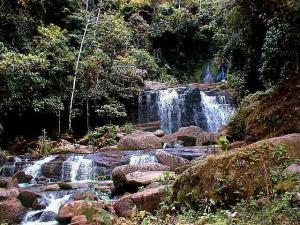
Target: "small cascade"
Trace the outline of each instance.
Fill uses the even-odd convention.
[[[217,132],[223,125],[227,124],[228,121],[234,112],[234,108],[228,103],[226,102],[226,98],[225,96],[217,95],[213,95],[211,96],[202,91],[201,92],[201,101],[207,124],[207,130],[211,132]]]
[[[13,162],[8,163],[1,168],[0,170],[1,172],[1,176],[3,177],[7,177],[11,176],[15,173],[16,169],[16,167],[17,163],[23,162],[22,161],[22,159],[18,157],[14,157],[14,158]]]
[[[75,156],[71,156],[63,163],[62,168],[62,179],[66,181],[76,182],[77,181],[85,181],[92,180],[94,179],[95,171],[94,164],[92,160],[84,157],[83,155],[73,155]]]
[[[52,156],[48,156],[42,159],[36,161],[31,165],[27,165],[29,166],[25,167],[24,172],[27,174],[32,176],[33,178],[34,179],[39,176],[41,175],[41,168],[43,164],[50,162],[56,158],[56,156],[50,155]]]
[[[208,83],[213,83],[213,79],[211,71],[211,66],[212,65],[208,64],[204,74],[203,83],[210,84]]]
[[[159,110],[160,123],[163,130],[167,133],[171,133],[177,130],[181,127],[181,114],[182,102],[179,95],[176,90],[177,89],[167,89],[159,92],[159,98],[158,102]]]
[[[43,194],[43,198],[45,198],[49,203],[49,205],[45,208],[47,209],[41,210],[31,211],[27,213],[24,217],[22,222],[21,225],[41,225],[39,224],[55,225],[59,223],[55,220],[57,214],[58,214],[60,206],[64,204],[67,200],[68,201],[71,196],[71,195],[56,196],[54,193],[49,194],[51,195]]]
[[[154,162],[158,162],[157,158],[153,155],[147,154],[143,154],[145,155],[134,155],[130,157],[130,165],[135,165],[147,163]]]

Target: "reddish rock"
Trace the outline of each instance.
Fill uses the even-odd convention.
[[[165,165],[170,167],[172,171],[179,167],[189,164],[189,162],[188,160],[178,156],[173,155],[165,151],[161,150],[157,150],[155,154],[156,157],[161,164]]]
[[[300,173],[300,164],[295,164],[297,163],[293,164],[288,167],[287,168],[288,171],[295,173]]]
[[[0,188],[0,201],[6,200],[10,198],[14,198],[18,197],[19,193],[19,190],[17,188],[7,189]]]
[[[0,217],[2,220],[6,220],[11,221],[18,224],[20,223],[25,213],[26,212],[21,203],[18,199],[15,198],[11,198],[0,202]]]
[[[19,184],[20,183],[29,183],[32,179],[33,177],[30,175],[25,174],[25,172],[23,171],[19,171],[15,173],[12,177],[12,178],[17,180]]]
[[[143,211],[144,210],[150,212],[152,212],[158,208],[160,203],[164,200],[164,187],[159,187],[161,188],[156,188],[150,189],[140,192],[133,194],[128,195],[119,199],[113,203],[113,207],[116,212],[118,216],[125,217],[130,217],[132,214],[133,210],[139,211]]]
[[[247,144],[243,141],[237,141],[230,144],[230,149],[234,149],[242,147],[246,145]]]
[[[121,150],[145,150],[158,149],[162,147],[162,146],[160,138],[156,137],[153,133],[149,132],[139,131],[137,131],[133,133],[124,137],[120,140],[118,144],[118,148]]]
[[[88,221],[85,215],[78,215],[80,216],[76,216],[71,219],[71,224],[69,225],[86,225]]]
[[[52,185],[48,185],[45,189],[45,191],[58,191],[60,188],[58,184],[50,184]]]
[[[72,196],[71,198],[76,201],[79,200],[83,200],[88,199],[93,200],[97,200],[97,197],[95,193],[89,192],[75,192]]]
[[[5,178],[7,177],[3,178],[0,178],[0,188],[7,188],[7,189],[11,188],[18,187],[18,183],[17,179],[14,179],[10,177]]]
[[[165,134],[163,130],[155,130],[157,131],[153,132],[154,135],[158,137],[163,137]]]
[[[198,146],[211,145],[216,144],[217,137],[219,136],[218,134],[204,131],[202,132],[197,136],[196,141],[196,145]]]
[[[85,154],[92,153],[94,149],[93,146],[89,145],[85,145],[75,144],[69,142],[65,140],[61,140],[58,145],[60,152],[69,153]]]
[[[126,180],[126,183],[130,186],[137,186],[135,187],[145,186],[150,184],[156,181],[163,175],[165,171],[151,171],[143,172],[135,171],[137,172],[130,173],[125,176]],[[175,173],[171,173],[172,176],[175,176]]]
[[[119,150],[118,145],[114,145],[112,146],[108,146],[100,148],[100,152],[111,151],[118,151]]]

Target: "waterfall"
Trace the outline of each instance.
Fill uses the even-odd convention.
[[[227,124],[228,121],[234,112],[234,110],[232,106],[226,102],[226,98],[225,96],[215,95],[210,96],[205,93],[206,92],[200,91],[201,97],[201,101],[207,124],[207,130],[211,132],[217,132],[221,127],[223,125]]]
[[[54,215],[58,214],[60,206],[64,204],[71,196],[72,195],[56,196],[52,192],[49,196],[45,194],[43,196],[49,203],[49,205],[45,208],[47,209],[41,210],[31,211],[27,213],[26,214],[23,219],[23,220],[20,225],[40,225],[44,224],[51,225],[55,225],[59,223],[55,220],[55,216],[49,221],[48,222],[49,218],[46,219],[47,215],[47,213],[56,214]],[[45,219],[46,220],[48,221],[46,223]]]
[[[206,70],[204,74],[203,84],[204,83],[213,83],[213,79],[211,71],[211,66],[208,62]]]
[[[25,173],[32,176],[33,178],[34,179],[42,174],[41,171],[41,166],[46,163],[50,162],[56,158],[56,156],[50,155],[52,156],[48,156],[42,159],[35,161],[32,165],[28,165],[24,170]]]
[[[158,162],[157,158],[153,155],[147,154],[143,154],[145,155],[134,155],[130,157],[130,165],[135,165],[147,163],[152,162]]]
[[[13,162],[11,162],[7,164],[0,168],[1,174],[2,177],[11,176],[15,173],[16,169],[16,164],[22,162],[22,159],[18,157],[14,157],[14,158]]]
[[[177,130],[181,127],[181,100],[178,93],[177,93],[176,89],[167,89],[159,92],[159,99],[158,103],[159,107],[159,113],[161,128],[167,133],[171,133]]]
[[[71,156],[63,163],[62,168],[62,179],[64,180],[68,180],[72,182],[93,180],[94,178],[94,164],[92,160],[90,159],[84,158],[84,156],[82,155],[73,155],[75,156]]]

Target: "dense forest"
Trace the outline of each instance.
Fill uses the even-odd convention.
[[[300,225],[300,8],[300,0],[0,0],[0,225],[68,224],[79,225]]]
[[[235,90],[236,97],[240,100],[248,94],[275,86],[278,81],[299,71],[299,38],[300,2],[286,0],[250,1],[246,0],[232,1],[185,0],[171,1],[122,1],[104,0],[106,1],[54,0],[49,2],[33,0],[1,0],[0,16],[0,97],[0,113],[1,134],[11,139],[16,136],[28,136],[41,134],[41,130],[45,129],[53,135],[59,135],[71,129],[82,134],[93,127],[110,123],[135,122],[136,94],[146,80],[176,83],[200,82],[203,69],[208,62],[212,62],[216,71],[224,63],[228,68],[228,85]],[[69,113],[74,123],[69,126]],[[72,94],[75,94],[71,105],[70,103]]]

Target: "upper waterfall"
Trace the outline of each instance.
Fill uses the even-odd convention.
[[[160,121],[160,128],[166,133],[171,133],[176,132],[179,128],[192,125],[198,126],[208,131],[217,132],[221,127],[221,126],[226,124],[233,113],[234,109],[232,102],[229,96],[222,92],[216,91],[205,91],[198,88],[181,87],[179,88],[170,88],[162,90],[153,90],[141,92],[139,95],[139,124],[157,121]]]

